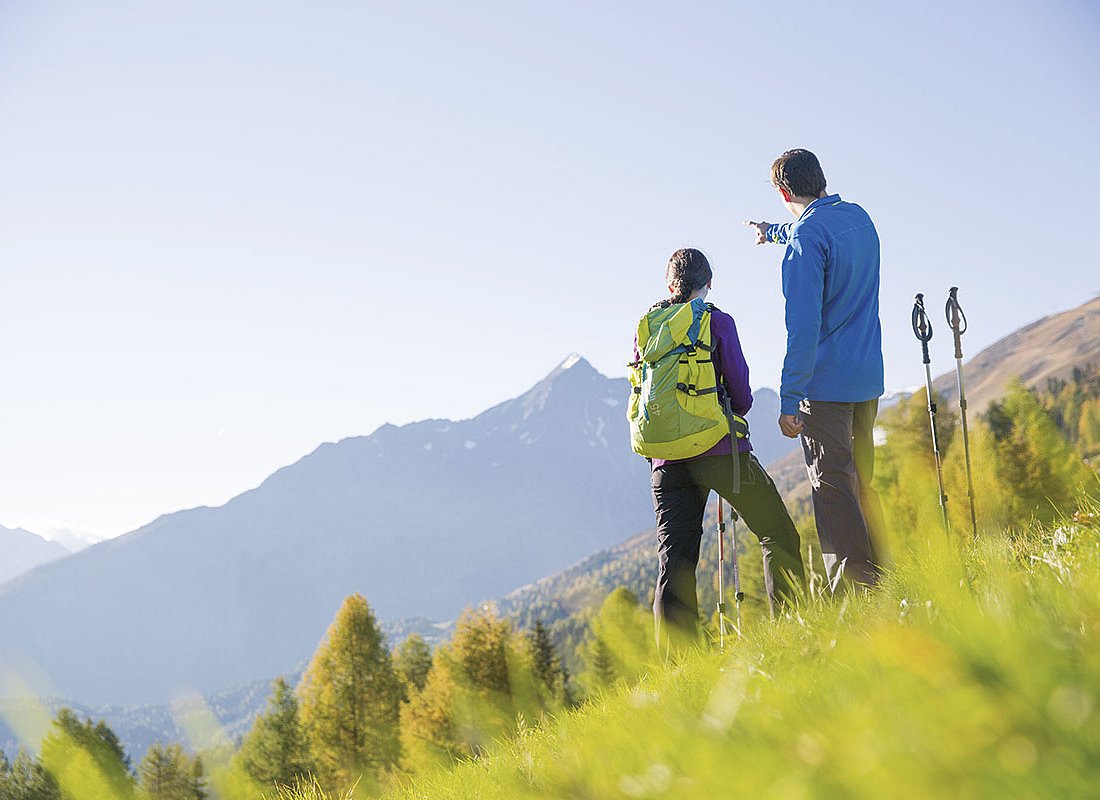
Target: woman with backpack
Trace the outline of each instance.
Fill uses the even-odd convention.
[[[704,254],[697,249],[679,249],[670,258],[665,274],[670,296],[653,307],[639,322],[631,371],[632,394],[628,412],[634,450],[652,461],[651,484],[657,524],[659,567],[654,603],[658,647],[663,651],[699,641],[699,614],[695,575],[700,552],[703,515],[712,489],[730,503],[761,543],[770,609],[792,599],[805,578],[799,535],[772,480],[753,454],[744,417],[753,403],[748,370],[733,318],[705,301],[714,275]]]

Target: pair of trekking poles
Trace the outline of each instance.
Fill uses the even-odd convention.
[[[966,397],[962,365],[963,358],[961,338],[968,328],[968,323],[957,297],[958,287],[951,287],[945,307],[946,320],[953,333],[966,474],[972,536],[977,537],[976,514],[970,453]],[[926,389],[932,444],[936,467],[940,505],[945,533],[950,535],[950,527],[936,424],[937,406],[933,394],[929,347],[934,332],[925,309],[923,294],[917,293],[911,318],[914,334],[921,343],[926,379]],[[717,610],[719,621],[720,647],[724,649],[726,629],[726,607],[724,589],[725,531],[726,527],[723,516],[723,500],[719,495],[717,525],[718,547],[718,595]],[[736,527],[737,515],[731,505],[730,514],[734,591],[737,619],[736,633],[741,636],[741,605],[744,595],[740,587],[739,564],[736,543]]]
[[[724,650],[726,630],[726,610],[724,580],[725,540],[726,526],[723,515],[724,500],[719,494],[718,498],[717,521],[718,555],[718,593],[717,610],[719,622],[720,649]],[[732,554],[732,564],[734,587],[734,595],[737,619],[736,633],[739,639],[742,631],[741,605],[744,595],[740,586],[739,563],[736,535],[737,512],[730,506],[730,519]]]
[[[947,509],[948,498],[944,488],[942,468],[936,425],[937,405],[934,399],[930,366],[929,343],[933,335],[933,328],[925,310],[923,294],[918,293],[915,297],[912,320],[914,334],[921,343],[924,367],[926,375],[926,386],[932,445],[935,461],[939,493],[939,500],[945,533],[950,536],[950,524]],[[963,356],[961,338],[968,328],[968,324],[957,297],[958,287],[951,287],[945,307],[945,315],[949,326],[953,332],[963,440],[972,536],[977,537],[976,516],[968,431],[967,406],[962,366]]]

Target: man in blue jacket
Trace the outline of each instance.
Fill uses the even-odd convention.
[[[861,207],[826,192],[826,180],[815,154],[798,148],[782,154],[772,165],[772,181],[787,209],[797,218],[793,223],[746,222],[756,231],[756,244],[773,243],[786,245],[781,275],[786,305],[787,348],[782,371],[780,429],[791,439],[800,435],[812,489],[814,514],[830,589],[837,592],[844,579],[855,584],[874,585],[879,569],[873,542],[882,529],[880,501],[871,486],[874,466],[873,426],[883,388],[883,365],[878,304],[880,260],[879,239],[872,220]]]

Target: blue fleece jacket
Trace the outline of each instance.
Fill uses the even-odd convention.
[[[787,351],[783,366],[780,392],[782,413],[795,414],[802,399],[841,402],[861,402],[879,397],[883,392],[883,366],[878,300],[880,260],[878,235],[868,214],[858,205],[845,202],[836,194],[820,198],[811,203],[796,222],[768,227],[767,240],[787,245],[782,267],[783,290],[786,302]]]

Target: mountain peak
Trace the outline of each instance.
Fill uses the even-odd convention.
[[[576,353],[572,353],[562,361],[541,381],[529,390],[528,395],[543,396],[555,385],[559,386],[585,385],[594,380],[599,379],[608,380],[584,358]]]
[[[584,358],[576,352],[570,354],[555,367],[547,377],[552,378],[561,374],[572,371],[577,372],[596,372],[595,368]]]
[[[568,370],[584,360],[580,355],[574,352],[567,356],[561,363],[558,368],[562,370]]]

